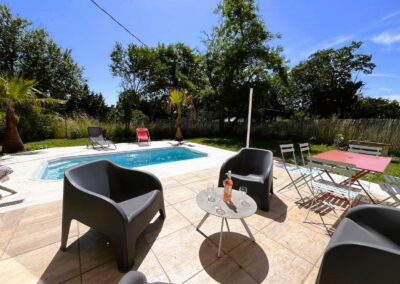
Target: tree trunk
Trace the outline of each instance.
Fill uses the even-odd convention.
[[[20,137],[17,126],[15,114],[14,110],[12,106],[8,105],[6,111],[6,124],[5,135],[3,143],[3,149],[2,147],[3,152],[8,153],[12,153],[25,150],[24,145]]]
[[[182,129],[181,118],[178,116],[176,120],[176,132],[175,137],[176,141],[180,141],[179,142],[183,141],[183,136]]]

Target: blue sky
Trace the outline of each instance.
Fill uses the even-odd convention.
[[[362,52],[373,54],[373,61],[377,66],[372,75],[361,77],[367,83],[362,92],[369,96],[400,100],[400,0],[323,0],[262,0],[257,0],[260,14],[270,31],[281,34],[282,38],[273,42],[284,47],[284,54],[290,61],[290,65],[294,65],[315,51],[324,48],[337,48],[349,43],[353,40],[360,40],[364,42]],[[60,46],[72,49],[73,58],[86,69],[84,73],[92,90],[102,92],[109,104],[115,103],[120,89],[118,79],[112,77],[109,69],[110,59],[109,55],[116,41],[126,44],[134,42],[133,38],[103,14],[88,0],[70,0],[66,1],[44,0],[5,0],[0,3],[10,6],[14,13],[27,18],[37,27],[44,27]],[[217,22],[217,16],[213,14],[218,0],[108,0],[97,0],[97,2],[124,24],[136,35],[149,46],[154,46],[158,43],[173,43],[181,41],[194,48],[202,49],[201,39],[203,30],[208,33]]]

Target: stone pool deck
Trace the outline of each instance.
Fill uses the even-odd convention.
[[[270,212],[259,211],[246,220],[257,241],[253,244],[248,238],[245,230],[238,220],[229,221],[231,232],[224,232],[223,253],[221,258],[217,258],[217,251],[220,223],[220,219],[216,217],[209,217],[201,229],[203,233],[196,231],[196,226],[205,213],[197,206],[195,196],[210,182],[217,183],[219,168],[212,168],[176,176],[162,178],[167,216],[163,222],[157,214],[138,242],[134,269],[145,273],[149,282],[185,283],[314,283],[317,275],[323,252],[330,238],[322,224],[318,214],[310,213],[308,224],[303,222],[308,210],[297,204],[298,195],[294,190],[279,192],[277,190],[288,182],[287,174],[280,166],[274,166],[274,185],[276,192],[272,197]],[[67,252],[59,251],[61,231],[61,201],[47,203],[9,211],[0,215],[0,283],[116,283],[124,275],[118,272],[111,246],[104,236],[75,221],[72,222]],[[336,223],[344,210],[339,206],[337,216],[331,212],[327,212],[324,219],[329,228]],[[303,187],[304,192],[307,196],[307,190]]]
[[[155,141],[149,146],[138,146],[137,143],[123,143],[117,144],[117,150],[100,149],[102,148],[93,149],[85,146],[51,148],[2,156],[0,159],[0,164],[10,166],[14,172],[10,175],[8,180],[0,182],[0,187],[2,186],[16,191],[18,193],[9,196],[4,191],[5,198],[0,199],[0,213],[15,209],[58,200],[62,199],[62,180],[49,181],[39,179],[38,175],[43,164],[50,160],[67,157],[109,154],[132,151],[139,151],[162,148],[171,148],[176,147],[174,141]],[[192,150],[199,151],[207,154],[207,157],[168,163],[139,167],[139,169],[151,172],[160,178],[183,174],[215,167],[219,167],[226,159],[234,154],[233,152],[194,143],[187,143],[182,146]]]
[[[217,183],[220,165],[232,152],[194,144],[194,148],[208,153],[210,157],[155,166],[147,170],[158,173],[163,184],[167,218],[163,221],[157,214],[137,243],[135,264],[133,268],[146,274],[149,282],[186,283],[315,283],[322,255],[330,237],[322,224],[319,214],[311,212],[307,223],[303,222],[308,209],[298,204],[298,194],[293,190],[279,192],[279,188],[288,183],[289,178],[279,162],[274,163],[274,194],[271,201],[271,210],[267,212],[259,211],[246,220],[256,239],[255,243],[250,241],[244,228],[238,220],[229,220],[230,232],[224,232],[221,258],[217,258],[220,218],[210,216],[201,228],[202,233],[195,230],[204,213],[196,204],[196,194],[205,188],[208,182]],[[99,152],[81,147],[73,147],[65,149],[49,149],[23,155],[4,157],[15,170],[8,182],[18,190],[22,187],[30,192],[25,201],[17,205],[5,206],[0,214],[0,283],[117,283],[123,274],[118,272],[111,246],[104,236],[76,221],[72,222],[69,238],[69,247],[65,253],[60,250],[62,200],[61,202],[62,182],[45,182],[32,179],[35,170],[44,160],[63,155],[79,155]],[[334,228],[344,213],[343,203],[337,202],[337,216],[329,210],[323,217],[328,228]],[[133,145],[118,145],[119,151],[134,149]],[[166,146],[165,142],[154,142],[153,146]],[[304,196],[311,195],[306,188],[302,188]]]

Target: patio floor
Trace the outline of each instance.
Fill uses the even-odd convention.
[[[196,193],[204,189],[208,182],[216,183],[219,170],[215,168],[163,179],[167,217],[164,221],[157,215],[142,236],[137,244],[134,270],[138,270],[146,274],[149,282],[194,283],[315,283],[322,255],[329,238],[317,214],[311,213],[309,219],[317,224],[303,223],[307,210],[296,205],[297,193],[293,190],[273,195],[269,212],[258,212],[246,220],[256,239],[255,243],[250,241],[242,224],[237,220],[229,221],[231,232],[223,233],[223,253],[221,258],[217,258],[217,252],[220,224],[220,219],[216,217],[209,217],[201,229],[204,235],[195,230],[204,213],[196,204]],[[61,221],[62,202],[58,201],[16,210],[0,215],[0,283],[116,283],[124,275],[118,272],[111,247],[104,236],[75,221],[71,225],[69,246],[66,252],[60,251]],[[274,184],[275,192],[289,181],[286,173],[280,167],[274,167]],[[335,223],[338,217],[329,212],[324,218],[329,224]]]

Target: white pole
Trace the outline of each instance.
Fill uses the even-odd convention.
[[[251,126],[252,108],[252,102],[253,92],[253,88],[250,88],[249,101],[248,119],[247,134],[246,144],[246,148],[249,148],[250,142],[250,134]]]

